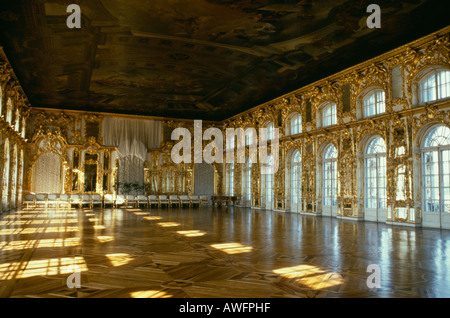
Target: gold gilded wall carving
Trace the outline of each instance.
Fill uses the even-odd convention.
[[[299,89],[226,120],[225,125],[229,127],[252,127],[256,129],[269,120],[273,121],[281,130],[280,169],[275,176],[274,191],[277,200],[284,197],[286,204],[290,197],[290,192],[285,183],[289,157],[285,155],[294,148],[301,149],[302,165],[302,200],[303,212],[320,213],[322,191],[321,178],[321,150],[329,143],[334,144],[338,150],[339,189],[338,194],[338,215],[364,219],[364,183],[359,179],[364,177],[363,169],[365,148],[371,136],[379,135],[386,143],[386,202],[387,206],[386,217],[387,221],[419,224],[421,220],[420,141],[426,129],[437,124],[449,125],[449,115],[450,101],[446,100],[433,102],[432,105],[418,103],[417,83],[429,69],[443,69],[450,70],[450,56],[449,27],[444,35],[431,35],[324,79]],[[361,109],[364,96],[375,89],[382,89],[385,93],[385,112],[375,116],[364,118]],[[327,102],[337,103],[337,125],[316,129],[320,106]],[[260,174],[256,164],[252,166],[252,206],[258,206],[258,201],[261,196]],[[293,138],[287,135],[288,119],[292,113],[299,113],[302,117],[302,132]],[[343,111],[344,89],[350,89],[350,106],[347,112]],[[306,122],[308,102],[311,106],[313,116]]]
[[[0,200],[0,213],[7,210],[18,207],[21,203],[23,190],[23,171],[24,149],[26,145],[26,141],[24,135],[26,120],[30,114],[29,103],[11,67],[2,50],[0,48],[0,103],[1,107],[0,116]]]

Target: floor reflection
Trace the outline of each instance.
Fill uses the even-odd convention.
[[[222,297],[450,297],[450,231],[392,226],[379,223],[362,222],[234,207],[183,208],[56,210],[23,210],[0,215],[0,297],[51,296],[67,296],[68,289],[64,281],[73,271],[73,266],[78,266],[83,273],[82,286],[97,297],[202,297],[210,295]],[[377,264],[380,269],[381,288],[369,289],[366,283],[368,275],[367,269],[370,264]],[[37,287],[42,279],[43,288]],[[48,277],[54,278],[49,284]]]

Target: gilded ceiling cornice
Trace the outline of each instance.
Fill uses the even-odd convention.
[[[240,117],[253,113],[259,109],[268,107],[269,106],[282,103],[282,101],[295,96],[308,94],[308,91],[318,91],[319,88],[325,87],[329,83],[346,82],[346,79],[367,69],[372,69],[372,71],[382,68],[384,63],[388,63],[391,59],[400,63],[402,57],[407,51],[416,50],[420,50],[425,49],[427,45],[431,44],[434,41],[442,42],[438,39],[450,35],[450,25],[440,30],[411,42],[383,54],[355,65],[349,68],[307,85],[269,101],[226,119],[224,122],[235,120]]]
[[[86,116],[91,115],[116,118],[125,118],[147,120],[151,120],[160,121],[174,127],[184,124],[192,125],[194,123],[194,119],[184,119],[165,117],[152,116],[142,115],[126,114],[122,114],[103,112],[92,112],[77,110],[64,110],[52,108],[40,107],[32,107],[32,110],[41,111],[49,113],[56,113],[60,114],[62,112],[66,114]],[[224,123],[220,121],[206,121],[202,120],[203,124],[220,127]]]

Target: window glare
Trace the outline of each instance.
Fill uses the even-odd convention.
[[[419,86],[420,94],[420,102],[424,103],[436,100],[445,98],[450,97],[450,71],[437,71],[439,72],[434,72],[426,77],[421,81]]]
[[[298,134],[302,132],[302,127],[301,118],[303,118],[299,115],[295,115],[290,121],[290,134],[293,135]]]
[[[371,93],[367,96],[365,97],[363,102],[364,112],[364,116],[367,117],[376,115],[385,112],[385,95],[384,91],[380,90],[378,90]]]
[[[324,127],[326,126],[335,125],[337,121],[336,118],[336,103],[335,105],[334,103],[327,106],[323,109],[322,117],[323,121],[323,125]]]

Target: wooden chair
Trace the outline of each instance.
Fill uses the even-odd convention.
[[[71,205],[76,205],[78,207],[82,207],[80,206],[81,204],[81,196],[78,194],[72,194],[70,198],[70,205],[73,206]]]
[[[113,194],[105,194],[103,200],[103,206],[106,207],[107,205],[111,205],[111,207],[114,207],[115,203],[114,197]]]
[[[100,205],[100,207],[103,207],[103,201],[102,196],[98,194],[94,194],[93,196],[92,194],[91,201],[91,207],[94,207],[96,205]]]
[[[205,195],[201,195],[200,198],[200,205],[209,205],[210,203],[210,197]]]
[[[160,203],[157,196],[155,195],[149,195],[148,198],[149,206],[151,207],[153,204],[159,207],[160,205]]]
[[[168,195],[159,195],[158,199],[159,201],[159,206],[165,205],[169,206],[170,204],[170,202],[167,196]]]
[[[137,198],[137,207],[140,207],[141,204],[144,204],[145,207],[148,207],[149,204],[148,197],[144,195],[138,195]]]
[[[69,209],[71,206],[70,199],[70,195],[66,194],[61,194],[59,197],[59,202],[58,207],[60,208]]]
[[[53,207],[57,208],[59,207],[59,195],[57,194],[48,194],[47,199],[47,207],[51,206],[55,206]]]
[[[81,195],[80,207],[84,207],[82,206],[87,205],[91,208],[92,208],[92,202],[91,195],[87,194],[82,194],[84,195]]]
[[[26,206],[28,209],[31,204],[33,208],[36,207],[36,195],[34,194],[28,193],[30,194],[26,194],[24,198],[23,204],[26,205]]]
[[[200,205],[200,199],[198,195],[192,195],[191,198],[191,204],[192,206],[196,204],[199,205]]]
[[[172,208],[174,204],[180,206],[180,200],[177,195],[169,195],[169,199],[170,205]]]
[[[115,207],[118,207],[125,204],[126,202],[125,196],[120,194],[116,196],[115,203]]]
[[[127,195],[126,198],[126,205],[127,207],[130,203],[132,207],[135,207],[137,203],[137,200],[135,195]]]
[[[184,205],[186,205],[190,206],[191,204],[191,202],[188,195],[182,195],[179,197],[180,203],[180,207]]]
[[[35,206],[44,206],[42,207],[47,208],[47,204],[46,195],[44,194],[36,194]]]

